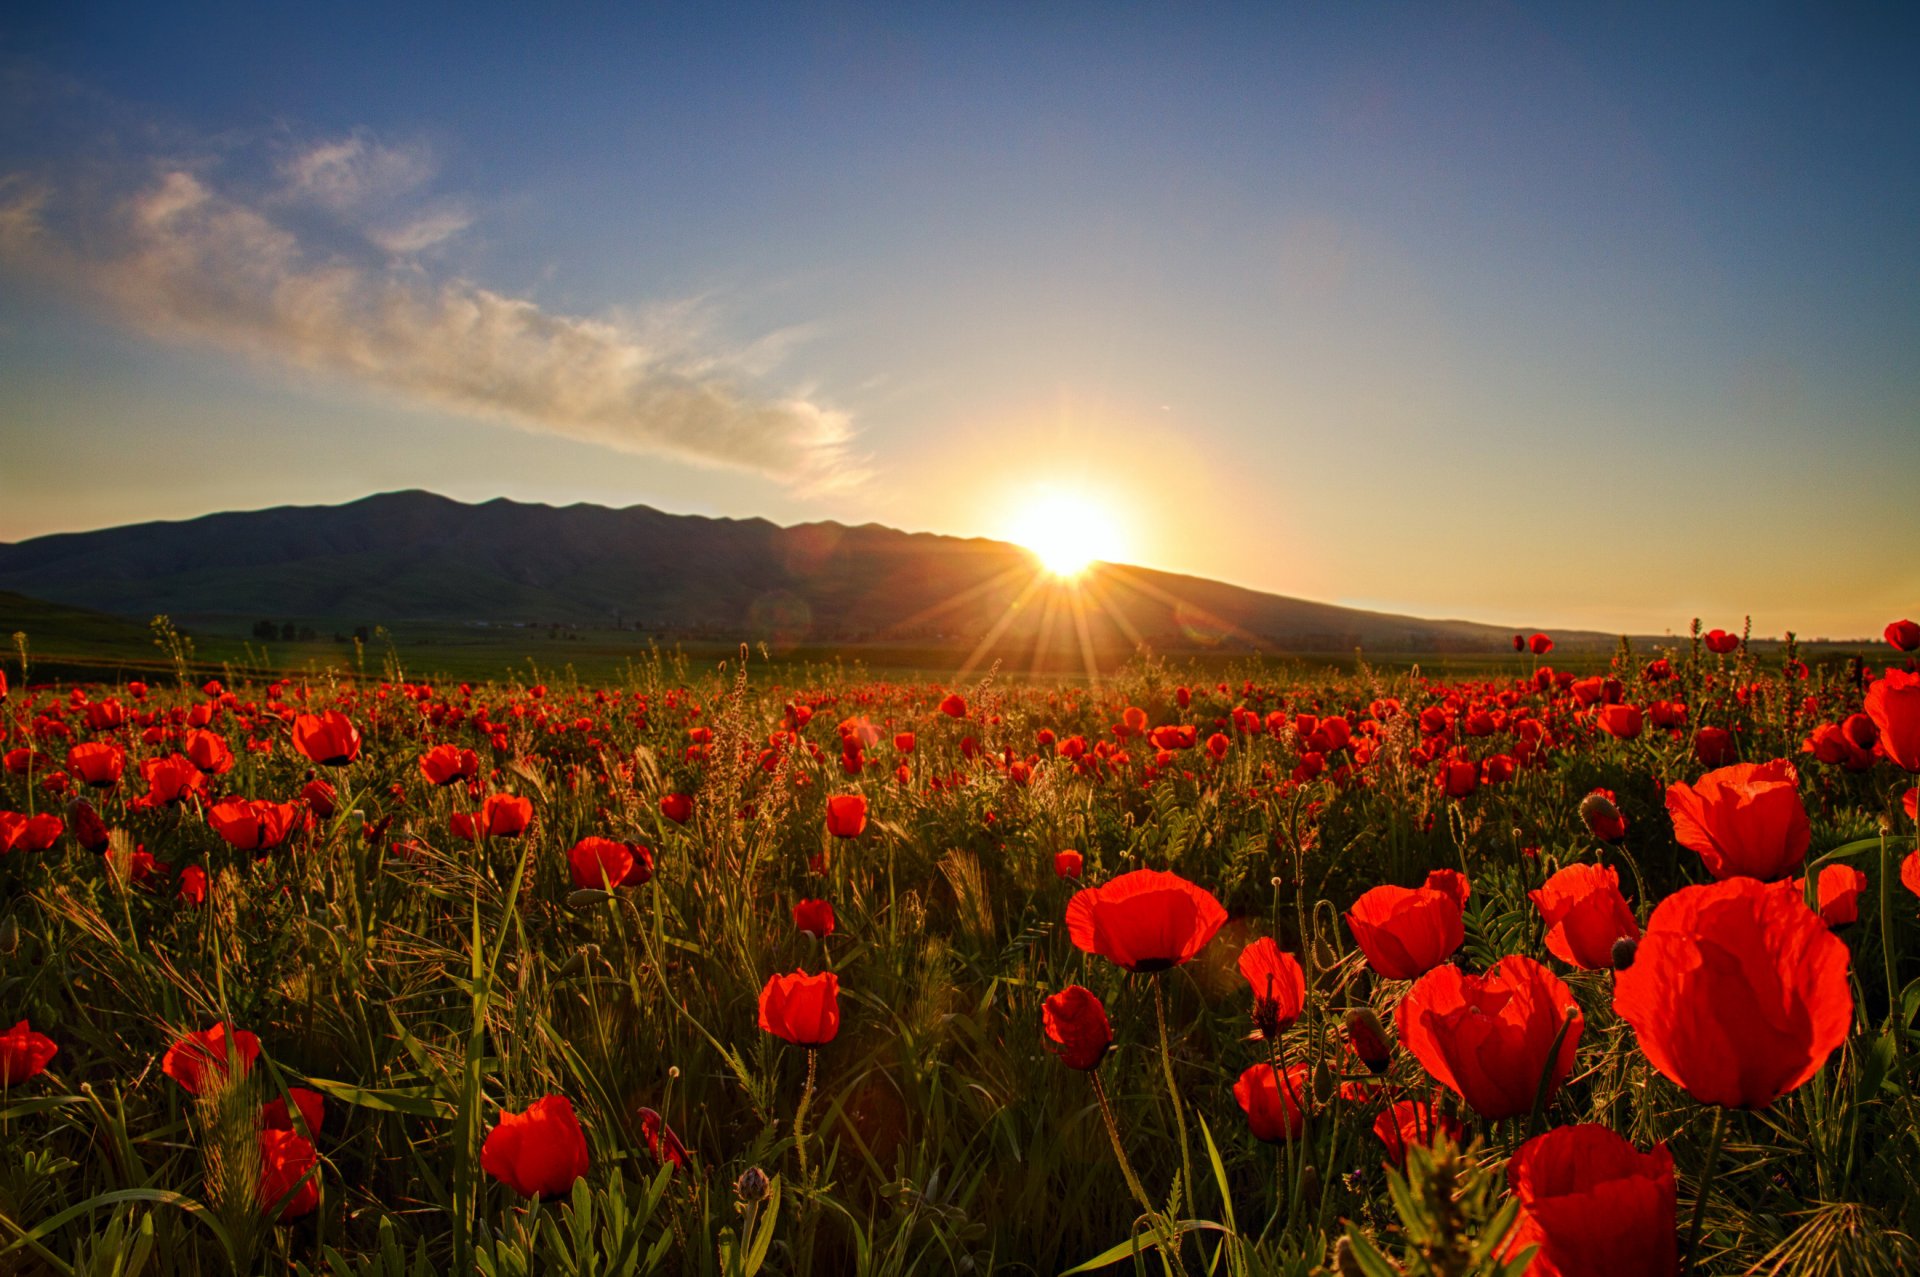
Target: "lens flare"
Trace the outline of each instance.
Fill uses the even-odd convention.
[[[1010,522],[1007,537],[1032,552],[1048,572],[1057,577],[1070,579],[1082,575],[1095,561],[1110,561],[1118,555],[1122,544],[1117,523],[1106,509],[1083,493],[1045,487],[1034,492],[1021,503]]]

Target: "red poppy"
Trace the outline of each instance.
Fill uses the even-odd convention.
[[[833,972],[809,975],[803,969],[789,974],[771,976],[760,993],[757,1023],[760,1028],[796,1045],[817,1046],[832,1041],[837,1034],[840,1022],[838,999],[839,980]]]
[[[1553,650],[1554,644],[1552,639],[1544,633],[1534,633],[1529,640],[1529,650],[1534,655],[1544,655],[1549,653]]]
[[[1899,873],[1901,883],[1913,894],[1920,895],[1920,850],[1908,854],[1902,861]]]
[[[1393,1047],[1379,1018],[1370,1008],[1357,1008],[1349,1011],[1344,1020],[1344,1029],[1349,1047],[1355,1056],[1374,1074],[1384,1073],[1391,1064]]]
[[[826,823],[828,832],[834,837],[851,838],[859,836],[867,826],[867,799],[861,794],[833,795],[827,799]]]
[[[68,804],[67,818],[74,837],[85,850],[98,853],[106,849],[110,843],[110,832],[96,809],[84,798],[75,798]]]
[[[794,906],[793,917],[796,929],[816,939],[823,938],[834,933],[836,926],[835,914],[830,902],[822,899],[803,899]]]
[[[264,1103],[261,1112],[261,1125],[265,1130],[291,1130],[311,1136],[317,1135],[322,1128],[324,1117],[324,1098],[319,1092],[303,1087],[289,1087],[288,1094],[294,1104],[290,1114],[287,1098],[276,1097]],[[293,1119],[296,1113],[299,1120],[298,1127]]]
[[[524,1197],[558,1196],[567,1192],[590,1169],[587,1142],[568,1098],[554,1094],[535,1101],[521,1113],[503,1111],[498,1123],[487,1135],[481,1151],[482,1170]]]
[[[654,865],[650,850],[643,845],[622,843],[605,837],[589,836],[578,841],[568,852],[570,875],[574,887],[583,889],[637,886],[646,883],[653,875]]]
[[[1511,955],[1498,961],[1483,977],[1464,974],[1454,966],[1438,966],[1415,983],[1402,1000],[1395,1016],[1400,1038],[1428,1073],[1490,1121],[1530,1113],[1537,1097],[1548,1101],[1571,1070],[1584,1020],[1568,987],[1543,965],[1522,955]]]
[[[285,1199],[277,1219],[287,1221],[310,1213],[319,1206],[318,1175],[313,1173],[317,1164],[316,1150],[309,1140],[290,1130],[265,1128],[259,1132],[260,1174],[256,1196],[262,1210],[270,1210]]]
[[[1297,1020],[1303,1010],[1306,988],[1303,969],[1295,956],[1282,950],[1271,937],[1263,937],[1247,945],[1238,956],[1237,968],[1250,985],[1254,998],[1253,1020],[1267,1036],[1272,1037]]]
[[[1112,1032],[1104,1007],[1098,997],[1082,986],[1072,985],[1050,996],[1043,1002],[1043,1024],[1046,1035],[1059,1048],[1054,1052],[1062,1062],[1074,1069],[1090,1071],[1099,1065],[1112,1042]]]
[[[1743,875],[1772,881],[1795,871],[1803,861],[1811,839],[1809,820],[1798,791],[1796,770],[1789,761],[1779,760],[1763,764],[1736,764],[1706,773],[1691,786],[1680,782],[1668,787],[1666,801],[1677,842],[1701,855],[1706,868],[1717,879]]]
[[[196,864],[187,867],[181,871],[176,898],[190,905],[204,904],[207,894],[207,878],[205,870]]]
[[[916,747],[916,737],[914,732],[904,731],[895,734],[893,741],[896,751],[903,754],[912,754]]]
[[[1625,704],[1610,704],[1602,707],[1598,712],[1598,722],[1605,732],[1616,739],[1631,740],[1641,735],[1644,726],[1642,712],[1638,707]]]
[[[1824,866],[1816,877],[1816,887],[1819,915],[1829,928],[1852,924],[1858,920],[1858,900],[1867,885],[1866,874],[1851,866],[1836,863]]]
[[[1668,1277],[1678,1272],[1674,1162],[1664,1143],[1642,1155],[1630,1142],[1603,1125],[1585,1124],[1552,1130],[1521,1145],[1507,1166],[1508,1181],[1522,1211],[1501,1253],[1509,1257],[1531,1246],[1540,1246],[1526,1271],[1529,1277]]]
[[[1619,889],[1617,870],[1610,866],[1571,864],[1552,875],[1541,888],[1528,893],[1548,926],[1545,942],[1550,953],[1567,963],[1590,971],[1613,967],[1614,947],[1619,940],[1637,940],[1640,930],[1632,911]]]
[[[1738,876],[1718,883],[1682,888],[1655,908],[1632,965],[1615,976],[1614,1009],[1635,1028],[1643,1052],[1655,1067],[1701,1103],[1760,1110],[1807,1081],[1849,1033],[1854,1010],[1848,975],[1849,951],[1805,904],[1797,882],[1766,883]]]
[[[952,718],[959,719],[966,717],[968,707],[965,699],[957,693],[951,693],[941,700],[938,707],[941,712]]]
[[[1902,652],[1912,652],[1920,649],[1920,624],[1907,618],[1890,623],[1884,631],[1884,637],[1891,646]]]
[[[1624,838],[1628,826],[1625,817],[1618,809],[1614,793],[1606,789],[1594,789],[1582,801],[1578,809],[1583,822],[1594,836],[1606,842],[1618,842]]]
[[[1251,1133],[1262,1142],[1277,1143],[1298,1138],[1305,1130],[1304,1098],[1311,1074],[1306,1064],[1297,1064],[1283,1071],[1278,1080],[1272,1065],[1262,1062],[1245,1069],[1234,1085],[1233,1095],[1247,1117]]]
[[[491,794],[483,802],[477,816],[462,812],[453,813],[450,824],[453,834],[464,839],[475,840],[481,837],[513,837],[524,833],[532,821],[533,812],[531,800],[508,794]]]
[[[242,1076],[249,1072],[260,1051],[259,1039],[253,1033],[243,1030],[229,1031],[223,1021],[204,1031],[186,1033],[169,1047],[162,1059],[162,1071],[181,1085],[188,1093],[199,1096],[210,1083],[217,1083],[225,1079],[230,1061],[237,1062]]]
[[[463,749],[451,744],[439,744],[423,753],[419,760],[420,771],[427,781],[436,786],[446,786],[461,780],[470,780],[477,776],[479,765],[478,755],[473,749]]]
[[[670,1163],[677,1169],[686,1169],[691,1159],[688,1150],[660,1113],[649,1107],[641,1107],[638,1112],[643,1139],[656,1162],[664,1165]]]
[[[1513,650],[1517,653],[1525,652],[1527,647],[1527,641],[1525,636],[1520,634],[1513,634],[1512,641]]]
[[[67,766],[70,772],[91,787],[102,788],[117,785],[123,774],[126,761],[124,751],[114,744],[95,741],[74,746],[67,753]]]
[[[358,755],[361,745],[361,736],[354,724],[339,710],[330,710],[321,716],[308,714],[298,715],[293,724],[292,737],[295,748],[308,759],[320,765],[341,766],[352,762]]]
[[[1056,853],[1054,857],[1054,870],[1057,876],[1064,879],[1079,880],[1083,874],[1084,862],[1081,853],[1076,850],[1066,849]]]
[[[1171,872],[1143,869],[1122,875],[1102,886],[1079,890],[1069,902],[1065,916],[1073,943],[1083,951],[1099,954],[1135,973],[1158,972],[1189,961],[1203,949],[1226,920],[1226,911],[1211,893]]]
[[[693,801],[690,795],[682,793],[671,793],[663,796],[660,801],[661,812],[666,818],[677,824],[684,825],[691,817],[693,810]]]
[[[316,818],[323,821],[331,819],[337,810],[337,792],[331,784],[322,779],[316,778],[307,782],[300,791],[299,799],[306,804]]]
[[[1465,939],[1461,903],[1450,892],[1432,887],[1408,888],[1384,884],[1371,889],[1358,898],[1345,916],[1354,938],[1374,971],[1387,979],[1412,980],[1446,960]]]
[[[1449,896],[1464,911],[1471,896],[1471,884],[1466,875],[1457,870],[1443,868],[1430,871],[1422,885],[1428,889],[1441,891]]]
[[[45,851],[51,847],[64,830],[63,822],[55,815],[43,812],[32,816],[10,811],[0,811],[0,853]]]
[[[204,793],[208,780],[196,765],[182,755],[176,754],[167,757],[145,759],[140,764],[141,775],[150,788],[146,799],[150,805],[170,804]]]
[[[1705,643],[1709,650],[1716,654],[1724,655],[1732,652],[1740,646],[1741,640],[1739,636],[1717,628],[1708,632],[1705,636]]]
[[[22,1019],[0,1036],[0,1087],[10,1087],[24,1082],[44,1071],[59,1049],[52,1039],[31,1029],[27,1020]]]
[[[188,733],[184,745],[184,754],[203,771],[211,775],[220,775],[231,771],[236,762],[224,737],[212,731],[196,730]]]
[[[1920,773],[1920,674],[1889,668],[1883,677],[1874,681],[1866,692],[1864,708],[1879,732],[1879,745],[1888,758],[1907,771]]]
[[[1695,757],[1703,766],[1712,767],[1722,766],[1732,762],[1737,758],[1737,746],[1732,733],[1723,728],[1708,726],[1699,729],[1694,733],[1693,748]]]
[[[284,841],[301,814],[298,806],[259,800],[230,799],[213,806],[207,812],[208,822],[225,841],[240,851],[261,851],[276,847]]]
[[[1385,1108],[1375,1119],[1372,1129],[1385,1147],[1389,1164],[1397,1168],[1403,1167],[1410,1145],[1431,1146],[1438,1135],[1445,1134],[1455,1145],[1465,1145],[1469,1136],[1464,1124],[1452,1116],[1439,1111],[1435,1098],[1399,1100]]]

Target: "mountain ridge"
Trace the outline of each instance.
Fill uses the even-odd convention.
[[[335,505],[288,505],[42,536],[0,546],[0,587],[56,602],[135,618],[163,612],[184,620],[260,618],[359,623],[436,622],[602,626],[795,642],[907,640],[1115,650],[1147,643],[1159,650],[1224,647],[1276,651],[1493,651],[1510,643],[1511,630],[1460,619],[1417,618],[1292,598],[1193,576],[1121,564],[1097,564],[1074,586],[1044,575],[1029,552],[1008,543],[829,520],[783,526],[762,517],[676,515],[649,506],[553,505],[498,497],[474,504],[411,488]],[[1578,646],[1612,643],[1612,635],[1580,631],[1555,635]]]

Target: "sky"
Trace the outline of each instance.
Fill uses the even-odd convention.
[[[791,522],[828,519],[972,536],[1013,536],[1058,510],[1083,510],[1089,550],[1106,557],[1302,597],[1427,616],[1651,633],[1753,621],[1756,634],[1867,636],[1920,605],[1920,9],[1855,5],[424,5],[28,4],[0,13],[0,539],[422,487],[465,500],[579,501]]]

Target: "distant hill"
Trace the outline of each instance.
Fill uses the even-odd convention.
[[[1217,648],[1283,652],[1476,652],[1507,648],[1511,631],[1465,621],[1420,619],[1320,604],[1137,567],[1098,564],[1073,588],[1040,574],[1030,554],[1010,544],[827,522],[781,527],[765,520],[671,515],[646,507],[552,506],[497,500],[471,505],[422,491],[402,491],[335,506],[284,507],[41,537],[0,547],[0,586],[45,600],[143,620],[162,612],[181,622],[231,627],[258,619],[338,627],[419,623],[643,628],[669,637],[770,640],[777,644],[900,643],[1013,652],[1052,647],[1109,653],[1147,642],[1163,652]],[[1608,643],[1610,635],[1560,633],[1559,643]]]

